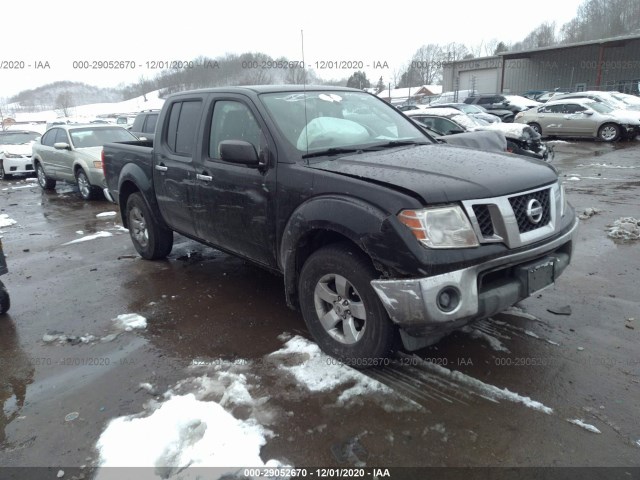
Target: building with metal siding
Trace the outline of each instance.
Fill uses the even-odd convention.
[[[634,35],[517,52],[504,52],[496,56],[445,63],[443,75],[443,89],[447,91],[474,88],[479,93],[505,92],[518,94],[531,90],[552,90],[556,89],[570,91],[593,90],[616,90],[638,94],[640,83],[640,35]]]

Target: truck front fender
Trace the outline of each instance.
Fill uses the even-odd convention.
[[[381,267],[367,247],[369,237],[379,236],[384,222],[388,214],[363,200],[343,195],[326,195],[312,198],[300,205],[291,215],[284,229],[280,246],[279,259],[280,267],[284,274],[287,303],[291,308],[297,308],[297,284],[300,271],[305,260],[316,250],[327,244],[347,240],[353,243],[370,257],[377,268]]]

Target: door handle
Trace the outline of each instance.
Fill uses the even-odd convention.
[[[157,165],[156,164],[155,169],[159,171],[164,172],[168,170],[168,167],[167,167],[163,165]]]
[[[206,181],[204,182],[209,182],[213,180],[213,177],[208,175],[200,174],[196,174],[196,178],[199,180]]]

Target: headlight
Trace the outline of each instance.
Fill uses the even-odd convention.
[[[514,119],[516,120],[524,116],[524,112],[520,112],[517,114],[516,115]]]
[[[454,205],[442,207],[430,208],[418,210],[403,210],[398,215],[398,219],[409,228],[415,237],[424,245],[430,248],[462,248],[477,247],[479,244],[470,222],[460,207]]]
[[[7,152],[5,154],[6,159],[7,158],[22,158],[22,155],[20,154],[18,154]]]
[[[567,205],[567,201],[566,197],[564,184],[562,184],[559,180],[560,192],[560,217],[563,217],[565,213]]]

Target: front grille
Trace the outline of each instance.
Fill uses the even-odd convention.
[[[479,204],[473,206],[473,210],[477,220],[481,232],[484,237],[490,237],[494,235],[494,229],[489,210],[487,205]]]
[[[516,218],[520,233],[525,233],[547,225],[550,221],[551,217],[550,208],[550,189],[546,189],[519,196],[508,198]],[[542,215],[540,221],[536,223],[530,220],[527,214],[527,206],[532,199],[538,200],[542,208]]]

